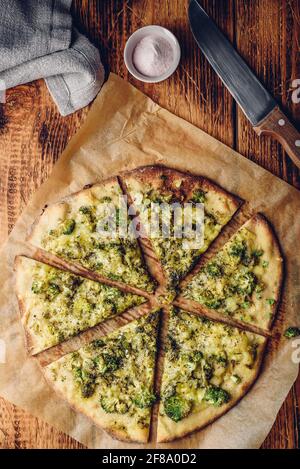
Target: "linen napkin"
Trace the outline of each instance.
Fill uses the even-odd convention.
[[[48,88],[61,114],[65,116],[85,106],[92,101],[99,91],[104,81],[104,71],[98,49],[84,36],[74,28],[70,11],[72,0],[0,0],[0,89],[2,93],[2,99],[6,89],[41,78],[45,79]]]

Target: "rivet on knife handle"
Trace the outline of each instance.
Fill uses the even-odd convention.
[[[298,168],[300,168],[300,134],[280,109],[281,108],[277,107],[271,111],[264,120],[259,123],[254,129],[259,136],[264,134],[269,135],[277,139],[282,145],[284,149]]]

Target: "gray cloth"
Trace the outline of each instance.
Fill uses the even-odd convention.
[[[70,12],[72,0],[0,0],[0,89],[6,89],[38,79],[44,78],[50,92],[62,115],[67,115],[87,105],[98,93],[104,81],[104,72],[98,49],[84,36],[79,33],[72,25],[72,18]]]

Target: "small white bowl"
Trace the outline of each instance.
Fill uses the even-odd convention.
[[[150,25],[141,28],[135,31],[129,38],[126,43],[124,51],[124,56],[125,64],[129,72],[136,78],[141,81],[149,83],[157,83],[162,81],[166,79],[172,75],[178,66],[180,60],[181,52],[180,46],[178,41],[172,32],[165,28],[160,26],[154,25]],[[144,37],[149,35],[153,35],[160,36],[166,39],[170,44],[173,50],[173,62],[169,69],[163,74],[155,77],[151,77],[141,74],[136,68],[133,63],[133,54],[136,46]]]

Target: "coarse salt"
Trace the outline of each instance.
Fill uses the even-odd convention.
[[[169,70],[174,60],[174,53],[171,45],[168,40],[160,36],[154,35],[147,35],[139,41],[134,50],[132,60],[137,71],[147,77],[159,77]]]

